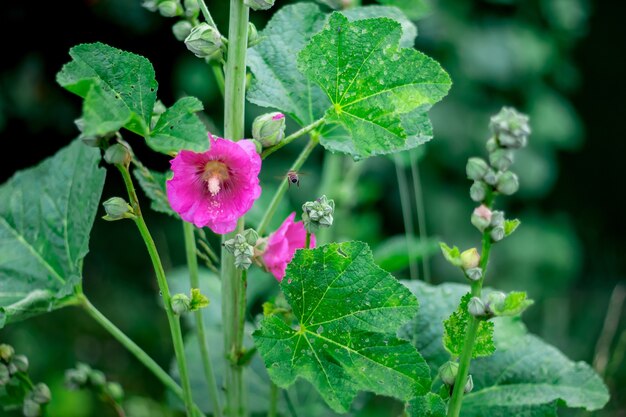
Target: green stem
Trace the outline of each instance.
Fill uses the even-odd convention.
[[[278,206],[288,187],[288,179],[284,177],[278,189],[274,195],[262,219],[257,228],[257,234],[262,235],[269,224]],[[302,166],[319,142],[318,135],[313,133],[309,141],[291,167],[290,170],[294,171],[298,171]]]
[[[413,281],[418,279],[418,266],[417,261],[414,257],[415,252],[414,247],[414,237],[413,239],[414,228],[411,209],[409,188],[406,173],[402,165],[401,160],[399,155],[396,155],[394,159],[401,203],[406,239],[409,264],[410,277]]]
[[[463,399],[465,385],[467,381],[474,346],[478,329],[481,321],[474,317],[472,317],[467,329],[463,346],[459,360],[459,367],[453,390],[452,396],[449,402],[447,417],[459,417]],[[486,274],[492,243],[489,232],[484,232],[482,238],[482,248],[480,266],[483,272],[481,279],[472,283],[471,290],[472,296],[480,297],[483,283]]]
[[[413,155],[413,152],[410,152],[410,158],[412,178],[418,220],[419,234],[420,241],[424,245],[428,237],[426,226],[426,217],[424,205],[423,193],[420,173],[419,172],[417,157]],[[424,282],[431,283],[431,274],[429,261],[429,257],[425,256],[421,259],[423,264]]]
[[[211,359],[209,353],[202,311],[197,309],[194,314],[197,335],[205,376],[209,389],[209,396],[212,406],[214,417],[222,417],[222,410],[219,399],[219,395],[216,381]],[[190,223],[183,221],[183,228],[187,262],[189,270],[191,288],[200,288],[196,243],[194,232],[194,226]]]
[[[324,123],[326,119],[322,118],[304,127],[288,136],[281,141],[277,144],[263,151],[262,155],[262,159],[264,159],[271,154],[290,143],[296,139],[310,132],[318,127]]]
[[[270,381],[270,401],[268,413],[268,417],[276,417],[277,415],[278,401],[279,392],[280,390],[277,385]]]
[[[134,356],[140,362],[149,370],[153,373],[155,377],[159,380],[180,399],[184,400],[184,395],[183,390],[169,374],[165,371],[142,349],[122,331],[116,326],[93,305],[84,294],[79,295],[80,305],[84,310]],[[198,407],[194,405],[197,415],[203,415]]]
[[[198,0],[198,4],[203,15],[206,21],[212,26],[217,27],[206,4],[204,0]]]
[[[311,234],[307,229],[306,233],[305,244],[305,248],[308,249],[310,248]]]
[[[172,309],[171,302],[171,296],[162,263],[155,244],[142,215],[137,195],[127,166],[117,165],[122,175],[135,216],[135,222],[143,239],[151,259],[166,312],[183,390],[183,398],[185,405],[186,412],[188,417],[194,417],[193,402],[190,383],[184,350],[182,332],[179,318]]]
[[[243,350],[243,330],[245,306],[242,302],[245,298],[245,287],[240,271],[235,268],[233,256],[222,246],[221,260],[222,306],[222,315],[224,334],[224,344],[227,362],[225,368],[226,412],[227,417],[243,417],[247,416],[244,394],[243,369],[237,360]],[[224,122],[224,133],[226,138],[237,141],[244,138],[245,106],[246,62],[248,31],[249,8],[244,5],[243,0],[230,0],[229,35],[229,43],[225,75],[224,103],[225,107]],[[222,237],[222,243],[227,240],[233,238],[235,234],[243,232],[244,224],[244,217],[239,219],[235,232]]]
[[[224,74],[222,69],[222,65],[218,62],[210,62],[209,64],[211,67],[219,90],[222,96],[223,97],[225,93],[225,83]]]

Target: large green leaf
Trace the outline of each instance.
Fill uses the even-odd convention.
[[[534,417],[555,417],[558,404],[594,410],[602,408],[608,400],[608,391],[601,379],[586,363],[571,361],[555,348],[529,333],[519,319],[504,317],[495,319],[495,339],[496,351],[492,356],[473,360],[470,371],[474,382],[474,390],[464,398],[462,417],[498,417],[511,416]],[[433,370],[450,358],[441,341],[443,330],[442,322],[456,307],[456,303],[470,288],[464,285],[449,284],[434,286],[412,281],[406,284],[420,301],[421,308],[415,319],[402,330],[401,335],[411,338]]]
[[[99,150],[87,147],[78,140],[37,166],[17,173],[0,188],[0,328],[8,323],[53,310],[72,300],[74,287],[81,281],[83,259],[88,252],[89,235],[98,206],[105,177],[105,170],[97,167],[101,157]]]
[[[94,84],[101,87],[98,96],[99,100],[88,101],[94,106],[98,106],[93,112],[98,112],[102,100],[106,102],[119,101],[119,108],[124,110],[129,119],[125,124],[126,128],[136,133],[144,136],[148,134],[152,112],[156,99],[157,82],[152,64],[144,57],[120,50],[101,43],[82,44],[72,48],[69,53],[73,60],[64,66],[57,76],[57,80],[61,86],[78,95],[85,98]],[[103,130],[94,126],[90,126],[89,130]],[[119,119],[121,111],[116,111],[115,116]],[[101,96],[106,95],[106,100]]]
[[[276,315],[266,317],[253,336],[273,381],[281,387],[290,386],[299,376],[311,382],[330,406],[337,411],[346,412],[357,392],[363,390],[407,400],[427,392],[430,387],[429,369],[419,354],[407,341],[395,337],[397,329],[413,317],[417,310],[417,302],[408,290],[389,274],[375,265],[369,246],[361,242],[348,242],[339,244],[331,244],[309,250],[299,250],[288,267],[281,287],[299,323],[292,326]]]
[[[195,113],[203,110],[203,105],[197,98],[191,97],[185,97],[180,99],[171,107],[166,110],[159,118],[154,128],[146,139],[149,146],[156,151],[168,154],[174,153],[180,150],[185,149],[199,152],[208,150],[209,144],[208,134],[206,128]]]
[[[427,395],[418,397],[415,398],[408,403],[407,410],[409,417],[445,417],[447,414],[447,408],[445,403],[440,396],[433,393],[428,393]]]
[[[468,303],[472,296],[470,292],[462,297],[458,308],[444,322],[444,328],[443,341],[445,349],[454,357],[459,357],[461,353],[465,340],[467,328],[472,318],[468,310]],[[481,321],[478,326],[475,343],[472,353],[473,358],[492,355],[495,350],[493,339],[493,332],[494,326],[492,321]]]
[[[340,13],[333,13],[324,29],[316,35],[298,55],[298,67],[308,78],[320,86],[333,105],[324,115],[329,122],[339,124],[350,132],[351,140],[321,142],[327,148],[348,153],[356,159],[412,148],[432,137],[431,130],[426,114],[428,109],[447,94],[451,84],[450,78],[438,63],[414,49],[399,47],[402,29],[399,23],[387,18],[368,19],[351,22]]]
[[[178,214],[172,210],[168,200],[166,188],[167,174],[153,171],[142,165],[134,167],[133,173],[143,191],[150,200],[150,206],[152,210],[179,218]]]

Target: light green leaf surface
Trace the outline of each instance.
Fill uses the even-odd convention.
[[[427,110],[446,95],[451,83],[449,76],[443,71],[438,63],[414,49],[400,48],[399,44],[402,31],[399,22],[386,18],[367,19],[351,22],[340,13],[333,13],[327,26],[309,42],[298,55],[298,67],[305,76],[319,85],[331,101],[332,106],[326,113],[327,120],[341,125],[350,132],[351,140],[347,142],[321,142],[326,148],[348,153],[356,159],[408,149],[430,139],[431,129],[426,116]]]
[[[407,410],[409,417],[445,417],[447,414],[447,408],[445,403],[441,397],[433,393],[429,393],[424,396],[416,397],[408,403]]]
[[[506,296],[501,306],[495,305],[491,306],[491,307],[496,316],[518,316],[525,310],[535,302],[527,298],[526,292],[509,292]]]
[[[86,101],[85,106],[95,106],[82,109],[92,114],[100,112],[104,103],[120,102],[111,113],[113,120],[106,120],[103,113],[99,118],[93,118],[87,119],[93,122],[108,123],[112,121],[119,121],[122,110],[130,117],[124,126],[131,131],[143,136],[148,135],[151,115],[156,98],[157,84],[152,64],[144,57],[120,50],[101,43],[82,44],[72,48],[69,55],[74,59],[64,66],[57,76],[57,80],[61,86],[86,99],[93,85],[98,85],[96,98]],[[87,126],[90,131],[100,131],[105,130],[103,126]]]
[[[466,331],[472,317],[468,310],[468,303],[472,296],[469,292],[463,296],[457,310],[452,313],[451,316],[444,321],[444,329],[443,340],[444,346],[452,356],[456,357],[460,356],[464,344]],[[493,322],[487,321],[481,321],[478,327],[475,344],[472,354],[473,358],[492,355],[495,350],[493,339]]]
[[[143,191],[150,200],[151,204],[150,206],[152,210],[173,216],[177,218],[180,216],[172,210],[167,197],[166,187],[167,174],[154,171],[148,169],[144,166],[136,166],[133,173]]]
[[[37,166],[17,173],[0,188],[0,328],[6,324],[56,309],[73,300],[73,288],[81,282],[83,258],[88,254],[89,235],[97,211],[105,176],[105,170],[97,167],[101,157],[99,150],[87,147],[78,140]]]
[[[197,98],[191,97],[185,97],[180,99],[171,107],[161,114],[154,128],[146,138],[148,145],[156,151],[167,154],[171,154],[183,150],[190,150],[198,152],[206,151],[209,147],[208,133],[205,126],[195,113],[203,110],[203,105]]]
[[[409,343],[396,337],[397,329],[413,317],[417,310],[417,302],[410,292],[390,275],[375,265],[369,247],[361,242],[348,242],[340,244],[331,244],[309,250],[299,250],[288,267],[281,287],[298,321],[296,325],[290,326],[277,316],[266,317],[253,336],[274,383],[281,387],[292,385],[299,377],[310,381],[330,406],[338,412],[346,412],[358,391],[369,391],[406,400],[427,392],[431,386],[428,367],[419,354]]]
[[[519,319],[511,318],[496,318],[494,335],[496,351],[492,356],[473,360],[470,371],[474,382],[474,390],[465,397],[461,416],[466,417],[508,417],[512,416],[529,417],[555,417],[558,404],[594,410],[602,408],[608,400],[608,390],[598,375],[585,362],[573,362],[552,346],[533,335],[529,334]],[[420,301],[420,309],[415,319],[402,329],[400,335],[411,339],[434,371],[450,357],[441,341],[443,330],[442,321],[454,310],[459,299],[469,290],[469,286],[453,284],[431,286],[420,282],[412,281],[405,283]]]

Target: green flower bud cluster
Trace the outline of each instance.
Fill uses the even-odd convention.
[[[200,288],[192,288],[189,297],[185,294],[180,293],[173,296],[172,295],[171,302],[172,309],[176,315],[180,315],[192,311],[196,311],[200,309],[204,308],[208,306],[210,302],[208,298],[200,292]]]
[[[186,47],[199,58],[215,58],[219,55],[221,55],[221,50],[223,46],[221,35],[215,27],[206,23],[200,23],[200,24],[192,28],[188,36],[184,40]]]
[[[468,304],[468,312],[473,316],[480,319],[487,320],[497,316],[516,316],[520,314],[527,308],[534,303],[533,300],[528,299],[525,292],[511,292],[507,294],[499,291],[493,291],[481,297],[472,297]]]
[[[481,205],[475,209],[471,217],[471,223],[482,233],[489,232],[492,242],[498,242],[508,236],[516,230],[520,223],[518,219],[510,220],[505,219],[504,211],[492,211],[484,205]]]
[[[52,397],[50,389],[46,384],[42,383],[33,384],[27,374],[29,366],[29,362],[27,357],[23,355],[16,355],[13,347],[6,344],[0,344],[0,387],[11,385],[10,389],[0,389],[0,403],[5,403],[5,395],[7,397],[6,402],[17,405],[21,404],[22,414],[26,417],[38,417],[43,415],[45,405],[50,402]],[[13,397],[19,392],[20,393],[18,398]]]
[[[264,114],[254,119],[252,126],[252,135],[254,140],[258,142],[264,147],[270,147],[275,145],[282,141],[285,136],[286,120],[284,114],[277,112]]]
[[[453,387],[455,383],[458,372],[459,366],[458,362],[452,361],[448,361],[441,366],[438,371],[438,374],[443,383],[449,387]],[[470,374],[464,387],[464,393],[468,393],[472,391],[474,386],[472,377]]]
[[[99,394],[107,397],[118,403],[122,401],[124,397],[124,391],[120,384],[116,382],[107,381],[105,374],[101,371],[92,368],[88,365],[83,363],[78,363],[75,368],[72,368],[65,371],[65,384],[68,389],[73,390],[87,389]]]
[[[495,192],[505,195],[513,195],[519,188],[519,180],[516,174],[508,170],[514,162],[515,151],[526,146],[530,132],[528,121],[528,116],[522,114],[511,108],[504,107],[499,113],[491,118],[490,128],[494,136],[487,141],[487,149],[489,153],[489,165],[484,159],[475,157],[469,159],[466,168],[467,177],[474,181],[470,189],[470,197],[477,202],[484,202]]]
[[[328,227],[332,226],[334,220],[333,217],[335,206],[334,200],[329,199],[324,195],[323,196],[314,201],[304,203],[302,207],[303,212],[302,219],[306,230],[310,233],[314,233],[320,228]]]
[[[275,0],[244,0],[244,4],[249,7],[256,11],[261,10],[267,10],[271,8],[274,4]]]
[[[451,248],[441,241],[440,246],[445,259],[454,266],[459,267],[462,269],[466,277],[471,281],[479,281],[482,277],[483,269],[479,266],[481,257],[476,248],[469,249],[462,252],[455,246]]]
[[[252,263],[255,253],[255,247],[259,238],[257,233],[252,229],[246,229],[242,234],[238,234],[233,238],[226,241],[223,244],[227,251],[234,255],[236,268],[241,269],[248,269]]]

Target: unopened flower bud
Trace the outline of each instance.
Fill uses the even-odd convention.
[[[109,221],[115,221],[130,218],[136,218],[133,209],[123,198],[119,197],[112,197],[104,202],[103,204],[106,214],[102,219]]]
[[[231,253],[232,253],[235,259],[235,266],[239,269],[248,269],[252,263],[252,259],[254,256],[254,247],[258,239],[258,234],[252,229],[246,229],[243,234],[238,234],[232,239],[226,240],[224,243],[224,247]]]
[[[286,121],[284,114],[277,112],[272,113],[268,113],[260,116],[255,119],[252,126],[252,135],[254,139],[260,142],[265,147],[273,146],[280,142],[284,137]]]
[[[499,150],[499,146],[495,138],[493,137],[491,137],[486,143],[486,148],[489,153],[495,152],[498,148]]]
[[[79,369],[68,369],[65,373],[65,386],[69,389],[76,390],[81,388],[87,383],[88,377],[88,373],[83,370]]]
[[[468,378],[464,387],[464,393],[466,394],[470,393],[473,389],[474,387],[472,375],[468,375]]]
[[[244,4],[249,7],[256,11],[261,10],[266,10],[270,8],[274,5],[274,0],[244,0]]]
[[[531,132],[528,116],[518,112],[514,108],[504,107],[499,113],[491,118],[490,127],[496,136],[499,143],[502,147],[511,148],[521,148],[526,146],[528,137]]]
[[[491,220],[490,225],[495,227],[499,226],[503,226],[505,221],[504,213],[505,212],[497,210],[493,210],[491,214]]]
[[[24,355],[14,355],[9,365],[13,365],[16,369],[19,372],[26,373],[29,367],[29,362],[28,358]]]
[[[155,0],[143,0],[141,4],[141,6],[152,12],[156,12],[158,9],[157,1]]]
[[[485,205],[481,205],[474,210],[471,217],[471,222],[476,228],[482,232],[490,225],[492,217],[492,213],[490,209]]]
[[[181,20],[172,26],[172,31],[176,39],[180,41],[184,41],[186,37],[190,34],[193,26],[189,21],[185,20]]]
[[[477,318],[486,316],[486,313],[485,306],[482,300],[478,297],[473,297],[469,300],[468,307],[468,311],[472,316],[477,317]]]
[[[37,417],[41,416],[41,405],[33,400],[33,399],[27,396],[24,401],[22,408],[22,413],[24,417]]]
[[[469,158],[466,167],[466,172],[468,179],[473,179],[471,180],[477,181],[482,180],[485,175],[489,170],[488,164],[481,158],[475,157],[471,157],[473,158]]]
[[[314,201],[304,203],[302,207],[303,212],[302,217],[305,228],[309,233],[313,233],[321,227],[330,227],[333,223],[333,216],[335,205],[333,199],[328,199],[324,194],[323,196]]]
[[[173,312],[177,315],[181,315],[191,310],[191,301],[187,295],[180,293],[172,296],[171,301],[171,305]]]
[[[106,377],[105,375],[102,371],[98,370],[93,370],[89,373],[88,378],[89,376],[89,382],[95,387],[102,387],[104,386],[106,382]]]
[[[2,386],[6,384],[10,381],[11,377],[10,373],[6,365],[1,363],[0,364],[0,386]]]
[[[479,265],[480,259],[480,255],[475,247],[462,252],[460,255],[461,263],[461,267],[464,269],[468,269],[475,268]]]
[[[499,193],[506,195],[511,195],[515,193],[519,188],[519,182],[518,178],[516,174],[510,171],[506,171],[500,175],[497,181],[496,188]]]
[[[216,28],[206,23],[201,23],[193,28],[190,33],[184,41],[187,48],[199,58],[204,58],[212,56],[221,49],[222,45],[221,35]]]
[[[124,391],[122,387],[119,383],[115,382],[111,382],[107,383],[106,388],[109,394],[115,401],[120,402],[123,400],[124,396]]]
[[[198,15],[199,11],[199,9],[198,0],[184,0],[184,4],[185,14],[188,17],[192,17]]]
[[[453,361],[448,361],[440,367],[438,372],[441,379],[443,383],[449,386],[454,385],[458,372],[459,364]]]
[[[503,226],[497,226],[492,229],[490,233],[491,239],[495,242],[497,242],[501,240],[505,237],[505,230]]]
[[[476,268],[472,268],[465,270],[465,272],[466,276],[472,281],[477,281],[481,279],[482,277],[482,269],[478,267],[474,267]]]
[[[45,383],[39,383],[34,386],[32,393],[32,399],[36,402],[40,404],[46,404],[51,401],[51,392],[49,388]]]
[[[0,359],[6,363],[10,361],[13,356],[15,352],[13,347],[7,344],[0,344]]]
[[[249,22],[248,25],[248,40],[247,45],[248,47],[252,47],[256,45],[260,42],[261,38],[259,37],[257,29],[255,25],[251,22]]]
[[[498,291],[493,291],[487,295],[485,306],[486,312],[493,315],[495,311],[502,310],[506,297],[505,293]]]
[[[470,196],[473,201],[478,202],[483,202],[486,197],[489,190],[489,186],[485,182],[481,181],[475,181],[470,188]]]
[[[116,165],[121,165],[127,167],[129,166],[132,158],[131,154],[128,148],[120,143],[117,143],[110,146],[105,152],[104,157],[105,161],[111,164]]]
[[[495,186],[498,180],[499,175],[492,169],[490,168],[484,176],[483,181],[490,185]]]
[[[490,152],[489,158],[491,166],[496,169],[500,171],[507,171],[514,161],[514,154],[512,150],[501,148],[503,149],[498,149],[491,153]]]
[[[158,10],[161,15],[165,17],[174,17],[182,13],[182,9],[179,3],[175,1],[166,0],[159,3],[158,6]]]

